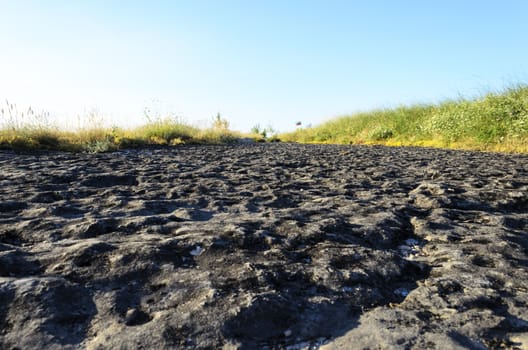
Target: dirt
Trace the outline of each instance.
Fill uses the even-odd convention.
[[[381,349],[528,349],[528,156],[411,148],[278,144],[229,146],[186,146],[173,148],[133,150],[101,154],[74,154],[54,152],[17,153],[0,150],[0,349],[178,349]]]

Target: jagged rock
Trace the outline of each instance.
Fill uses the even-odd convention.
[[[37,156],[0,151],[0,334],[0,348],[92,349],[139,348],[237,349],[464,348],[528,348],[528,201],[528,156],[410,148],[276,144],[241,144],[227,146],[188,146],[88,155],[42,152]]]

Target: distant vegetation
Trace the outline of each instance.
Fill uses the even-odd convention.
[[[126,129],[115,127],[104,127],[101,118],[97,116],[88,116],[75,131],[66,131],[50,123],[48,113],[37,113],[31,109],[22,112],[17,109],[16,105],[7,102],[0,110],[0,148],[19,149],[47,149],[93,153],[111,151],[126,148],[140,147],[148,145],[210,144],[217,144],[234,142],[243,137],[251,137],[257,140],[261,139],[261,135],[245,135],[229,130],[229,122],[218,113],[209,127],[203,128],[195,127],[172,115],[162,117],[146,115],[146,123],[142,126],[132,129]]]
[[[528,152],[528,86],[516,86],[497,93],[491,93],[475,99],[448,100],[439,104],[427,104],[377,110],[341,117],[327,122],[315,127],[299,129],[293,132],[279,135],[281,141],[308,143],[373,144],[379,144],[393,146],[416,146],[439,147],[511,152]]]
[[[91,115],[73,131],[66,131],[50,123],[49,115],[43,112],[37,113],[31,109],[22,112],[13,104],[6,102],[0,109],[0,148],[21,149],[47,149],[95,153],[151,145],[208,144],[218,144],[236,142],[241,139],[251,139],[258,142],[275,141],[308,143],[377,144],[392,146],[418,146],[528,153],[528,86],[511,87],[499,93],[492,93],[473,99],[448,100],[438,104],[426,104],[376,110],[338,118],[314,127],[300,128],[293,132],[278,135],[271,126],[262,127],[258,124],[253,127],[250,134],[244,134],[230,130],[228,121],[218,113],[207,128],[193,126],[170,114],[165,116],[145,114],[146,123],[142,126],[132,129],[105,127],[98,115]]]
[[[280,141],[278,137],[277,136],[277,131],[270,125],[269,125],[265,127],[261,127],[260,124],[257,124],[251,128],[251,135],[253,135],[259,137],[261,137],[256,141],[263,142],[267,141],[272,142],[278,142]]]

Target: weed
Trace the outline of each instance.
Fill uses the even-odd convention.
[[[103,125],[104,118],[96,111],[91,111],[85,118],[77,118],[78,126],[76,131],[65,131],[53,126],[49,121],[49,115],[45,113],[35,113],[31,108],[24,112],[20,112],[15,105],[6,101],[5,106],[0,109],[0,147],[18,149],[53,149],[69,151],[82,151],[90,153],[95,153],[112,151],[122,148],[134,148],[150,144],[175,146],[182,144],[210,144],[229,143],[237,141],[242,135],[229,130],[229,122],[218,114],[213,120],[212,127],[205,129],[200,129],[186,123],[180,118],[172,114],[168,114],[164,116],[145,110],[146,124],[131,130],[125,130],[114,126],[110,128]]]
[[[305,129],[299,129],[279,136],[284,141],[311,143],[342,143],[428,146],[433,147],[451,147],[471,149],[514,152],[525,152],[528,148],[528,86],[518,85],[497,93],[492,93],[470,100],[466,99],[450,100],[437,104],[405,106],[391,109],[375,110],[334,119],[319,126]]]
[[[370,132],[369,134],[369,138],[376,141],[385,140],[390,139],[393,135],[393,131],[390,129],[385,128],[381,127],[378,127]]]

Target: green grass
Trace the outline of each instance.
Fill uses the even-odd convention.
[[[157,118],[148,118],[147,123],[134,129],[110,128],[102,126],[102,122],[92,117],[80,127],[73,131],[65,131],[49,123],[49,116],[44,113],[38,114],[31,110],[22,112],[18,111],[15,105],[6,103],[5,107],[0,109],[0,148],[17,149],[44,149],[94,153],[110,151],[126,148],[142,147],[148,145],[210,144],[218,144],[234,142],[244,135],[228,129],[228,121],[217,115],[209,128],[196,128],[175,117]]]
[[[250,137],[257,141],[273,141],[279,139],[286,142],[360,144],[379,144],[393,146],[418,146],[455,148],[492,151],[528,153],[528,85],[519,85],[499,92],[486,94],[478,98],[450,100],[437,104],[427,104],[375,110],[337,118],[315,127],[300,129],[290,133],[275,135],[271,138],[257,126],[251,135],[245,135],[229,130],[229,123],[218,114],[208,128],[197,128],[175,117],[147,117],[147,124],[133,129],[107,128],[92,114],[87,122],[73,131],[65,131],[51,124],[47,113],[36,113],[31,109],[22,112],[17,110],[16,106],[7,102],[0,109],[0,148],[23,149],[49,149],[70,151],[99,152],[149,145],[208,144],[230,143],[242,137]]]
[[[312,128],[299,129],[293,132],[279,135],[281,141],[308,143],[371,144],[379,144],[393,146],[418,146],[456,148],[489,151],[514,152],[528,153],[528,86],[520,85],[495,93],[490,93],[475,99],[448,100],[438,104],[430,104],[407,106],[389,109],[382,109],[341,117]]]

